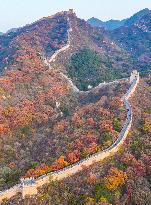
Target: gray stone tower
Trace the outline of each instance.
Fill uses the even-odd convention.
[[[130,83],[131,83],[139,77],[139,72],[137,70],[133,70],[130,77]]]
[[[30,177],[32,178],[21,179],[22,189],[22,196],[24,200],[25,196],[30,195],[36,195],[37,193],[37,189],[36,184],[34,178]]]

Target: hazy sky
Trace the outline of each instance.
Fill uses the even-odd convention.
[[[73,8],[76,12],[78,16],[82,18],[87,19],[93,16],[98,18],[102,20],[108,20],[112,18],[117,19],[122,19],[130,16],[136,12],[142,9],[147,8],[151,9],[151,0],[0,0],[0,31],[4,32],[5,31],[11,28],[22,26],[28,23],[30,23],[42,17],[51,15],[59,11],[66,10]]]

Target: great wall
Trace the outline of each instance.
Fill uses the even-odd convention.
[[[50,58],[50,59],[45,58],[43,54],[41,55],[44,57],[42,57],[44,64],[48,67],[49,67],[50,70],[53,69],[52,65],[50,64],[54,62],[59,54],[69,49],[71,45],[71,34],[73,30],[70,22],[70,17],[69,19],[70,14],[75,13],[71,10],[69,10],[69,15],[67,19],[69,28],[67,32],[68,40],[67,39],[67,44],[60,49],[55,52],[54,53]],[[130,80],[128,78],[124,78],[120,79],[110,82],[105,82],[101,83],[97,86],[86,91],[79,90],[76,85],[73,84],[75,83],[73,83],[71,78],[70,78],[66,75],[64,73],[60,72],[60,74],[66,81],[67,79],[68,84],[69,84],[73,91],[74,92],[83,94],[81,93],[87,93],[95,91],[99,89],[104,86],[108,85],[117,84],[120,82],[126,81]]]
[[[21,179],[21,183],[7,190],[1,191],[0,194],[0,204],[4,199],[9,199],[19,193],[21,193],[23,198],[28,195],[29,196],[36,195],[38,191],[37,189],[43,185],[50,182],[50,179],[54,181],[57,180],[61,180],[67,177],[69,177],[79,172],[84,169],[82,168],[85,166],[89,166],[106,158],[111,156],[117,152],[126,139],[127,136],[131,128],[133,115],[132,108],[129,102],[129,98],[133,95],[139,83],[139,74],[136,70],[131,73],[130,80],[131,85],[130,87],[126,94],[123,96],[121,100],[123,101],[127,111],[127,117],[122,129],[117,139],[110,147],[103,151],[101,151],[90,156],[80,161],[61,170],[48,173],[36,179],[33,178]],[[61,49],[54,54],[53,55],[49,61],[49,66],[50,65],[50,61],[53,61],[59,53],[69,48],[70,44],[68,41],[68,45]],[[122,80],[123,79],[108,83],[107,84],[118,83]],[[72,84],[76,90],[74,91],[78,92],[77,88]],[[101,84],[98,86],[102,86],[102,84]],[[72,30],[70,27],[70,31]],[[129,79],[125,79],[123,80],[127,80]]]

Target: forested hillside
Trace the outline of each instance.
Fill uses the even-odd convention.
[[[1,144],[0,149],[1,174],[0,172],[1,186],[1,190],[15,184],[21,176],[39,176],[46,172],[61,168],[110,145],[117,137],[125,118],[124,109],[119,98],[126,90],[129,84],[121,84],[121,90],[114,86],[110,89],[115,89],[112,96],[108,96],[108,89],[103,95],[107,97],[100,96],[99,100],[91,104],[87,99],[87,105],[80,104],[80,95],[74,92],[67,79],[61,75],[63,68],[60,63],[60,57],[55,61],[46,66],[45,61],[49,62],[49,59],[55,51],[65,46],[68,42],[68,34],[69,24],[68,17],[70,20],[71,24],[79,23],[77,30],[80,26],[84,31],[86,25],[93,35],[93,30],[84,21],[80,20],[73,14],[66,12],[61,12],[52,17],[45,18],[11,33],[3,35],[0,40],[1,49],[1,67],[3,75],[0,78],[1,93],[0,104],[1,121],[0,126],[0,140]],[[83,50],[83,60],[82,64],[84,73],[78,71],[77,81],[83,82],[78,86],[82,89],[87,89],[88,82],[86,82],[89,77],[95,86],[101,81],[106,79],[108,72],[103,73],[102,65],[102,61],[99,53],[94,52],[92,48]],[[69,67],[66,67],[67,72],[72,73],[73,83],[77,73],[75,67],[74,51],[78,48],[76,46],[71,53],[73,56],[68,63]],[[82,40],[77,43],[80,52]],[[72,40],[77,40],[78,36],[71,36]],[[89,67],[83,63],[89,60]],[[114,102],[114,97],[116,102],[119,107],[115,107]],[[104,44],[104,52],[108,52],[106,47]],[[106,132],[104,126],[108,127]],[[87,36],[84,43],[86,45]],[[67,55],[69,51],[63,53]],[[79,62],[82,60],[80,55]],[[97,80],[96,76],[100,76]],[[93,46],[96,45],[93,41]]]
[[[149,11],[136,20],[134,24],[123,26],[112,31],[107,31],[103,29],[90,26],[86,21],[79,19],[73,11],[69,10],[68,12],[61,12],[51,16],[43,18],[31,24],[7,33],[0,35],[0,152],[0,190],[7,189],[18,183],[21,177],[38,177],[61,169],[80,161],[93,154],[109,148],[117,139],[127,118],[125,106],[121,99],[129,89],[130,85],[129,77],[133,69],[140,71],[142,78],[136,93],[131,102],[134,112],[132,129],[124,145],[115,156],[89,167],[83,167],[83,171],[60,182],[53,182],[39,189],[38,196],[23,199],[18,195],[8,201],[4,200],[2,204],[13,205],[19,204],[44,205],[48,204],[59,205],[127,205],[151,205],[150,178],[151,165],[150,159],[151,109],[151,80],[149,75],[151,66],[151,35],[151,16]],[[110,84],[104,84],[97,89],[89,89],[105,81],[109,82],[121,78],[127,78]]]
[[[151,100],[149,79],[144,79],[140,84],[137,93],[131,102],[135,111],[133,127],[124,147],[113,157],[103,162],[98,163],[90,167],[85,167],[83,171],[73,177],[68,178],[60,182],[52,182],[41,189],[36,197],[28,198],[22,200],[19,195],[13,198],[9,202],[1,203],[9,205],[18,203],[22,205],[29,204],[33,205],[40,204],[44,205],[50,203],[56,205],[60,204],[65,205],[77,204],[82,205],[101,205],[128,204],[130,205],[134,204],[139,205],[150,205],[151,201],[150,180],[151,174],[151,170],[150,135],[151,131],[150,126],[150,116]]]
[[[121,21],[121,25],[118,25],[119,22],[117,22],[116,28],[112,29],[107,29],[106,33],[108,33],[108,37],[113,40],[115,44],[128,53],[131,57],[131,64],[135,65],[136,68],[140,70],[143,75],[151,71],[151,55],[150,57],[151,52],[150,47],[151,49],[151,27],[150,29],[151,21],[151,11],[148,9],[143,9],[129,18],[125,19],[126,20]],[[93,25],[97,27],[101,27],[98,25],[94,25],[93,21],[92,24]]]

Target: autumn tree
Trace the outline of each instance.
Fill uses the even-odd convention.
[[[74,163],[78,161],[79,161],[80,157],[80,152],[78,150],[74,150],[73,152],[68,153],[67,158],[70,163]]]
[[[67,166],[69,163],[66,161],[64,156],[60,156],[51,166],[51,169],[54,170],[58,170],[63,168]]]
[[[127,179],[127,177],[126,173],[118,169],[113,167],[113,168],[110,169],[107,176],[104,179],[105,185],[107,189],[115,191],[113,190],[115,190],[120,186],[124,184],[126,179]]]

